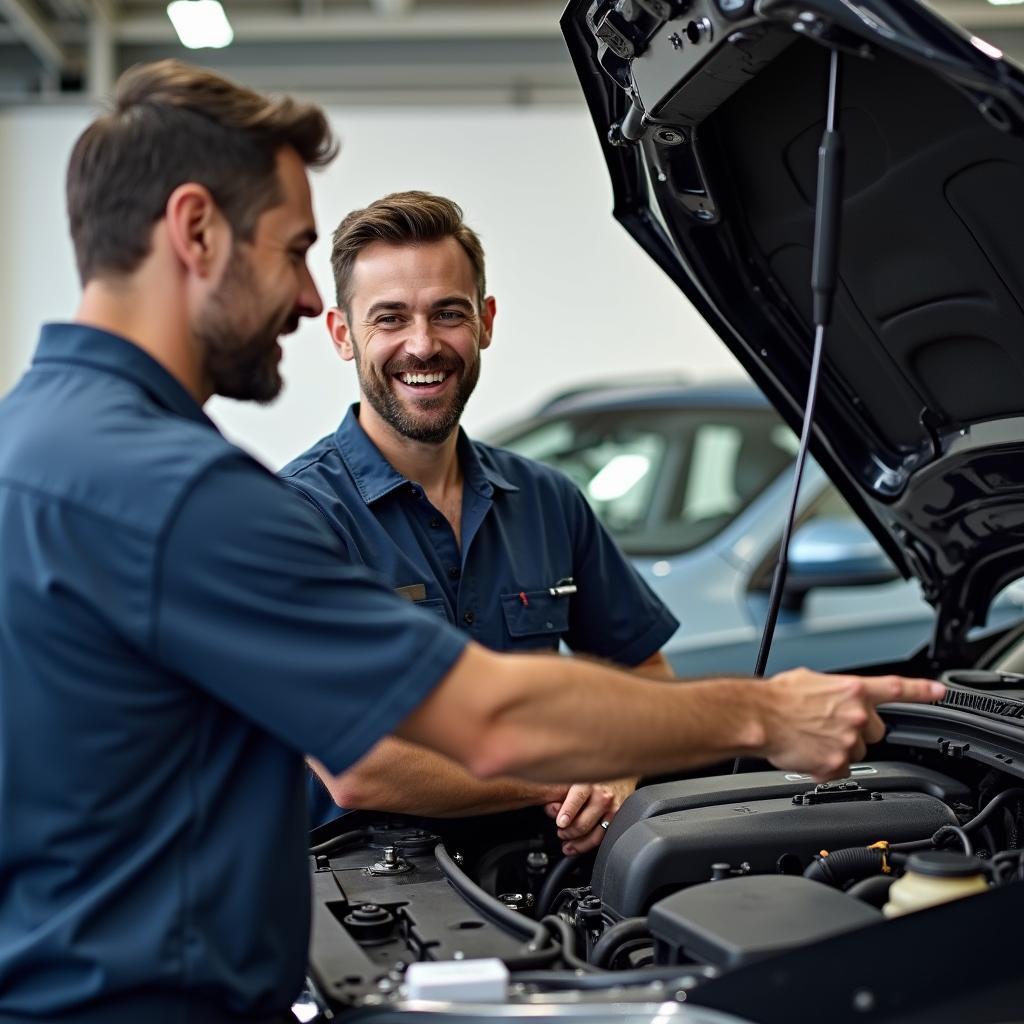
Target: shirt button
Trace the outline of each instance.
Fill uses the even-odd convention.
[[[475,616],[472,611],[468,611],[463,615],[463,620],[466,625],[472,625],[475,620]]]
[[[429,526],[434,529],[439,529],[442,525],[442,520],[437,517],[434,518],[429,521]]]
[[[454,580],[459,578],[460,574],[460,569],[456,566],[451,566],[448,571],[449,578]]]

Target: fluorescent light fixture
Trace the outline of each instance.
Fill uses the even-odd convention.
[[[1024,3],[1024,0],[988,0],[989,3],[996,6],[1006,6]]]
[[[988,56],[994,59],[1001,59],[1003,55],[1001,51],[984,40],[974,36],[970,36],[970,41],[975,47]]]
[[[222,6],[219,0],[173,0],[167,7],[167,14],[182,44],[190,49],[227,47],[233,40],[233,31]]]

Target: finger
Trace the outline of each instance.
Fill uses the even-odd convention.
[[[851,763],[863,760],[866,755],[866,745],[862,739],[858,738],[852,747],[849,753],[849,760]]]
[[[561,803],[556,801],[557,802],[552,802],[545,805],[544,810],[548,817],[554,819],[556,818],[561,807]]]
[[[816,771],[811,773],[815,782],[824,782],[844,778],[849,775],[849,763],[846,757],[838,754],[829,759]]]
[[[571,848],[574,854],[581,854],[597,847],[601,842],[606,834],[606,830],[598,826],[580,839],[574,840],[563,845],[563,853],[566,853],[567,848]]]
[[[559,828],[564,828],[571,823],[590,797],[592,786],[588,784],[574,784],[569,790],[557,813],[556,824]]]
[[[885,737],[886,727],[873,707],[868,709],[868,717],[862,729],[862,734],[866,742],[870,744],[879,742]]]
[[[942,699],[946,692],[945,686],[939,682],[923,679],[914,679],[893,676],[862,679],[863,694],[872,705],[887,702],[910,702],[931,703]]]
[[[612,794],[602,787],[594,787],[589,799],[567,828],[558,831],[559,838],[566,840],[574,840],[587,835],[604,820],[609,820],[612,813]]]

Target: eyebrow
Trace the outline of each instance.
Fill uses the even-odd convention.
[[[459,307],[471,312],[475,312],[475,307],[471,301],[461,296],[449,296],[438,300],[433,303],[431,308],[436,309],[453,306]]]
[[[396,300],[382,300],[372,304],[364,315],[368,318],[381,312],[395,312],[404,311],[409,308],[407,303]],[[475,307],[471,301],[461,296],[448,296],[435,301],[431,305],[432,310],[455,306],[466,310],[471,313],[475,312]]]

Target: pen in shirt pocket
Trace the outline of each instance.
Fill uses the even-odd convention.
[[[548,589],[548,593],[554,597],[567,597],[576,594],[578,589],[574,582],[573,577],[566,577],[557,581],[556,584]]]

